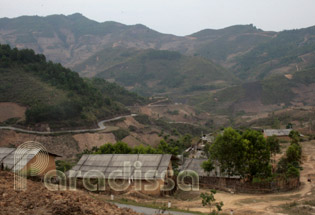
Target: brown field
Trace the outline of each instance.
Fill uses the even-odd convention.
[[[7,102],[1,102],[0,105],[0,122],[3,122],[11,118],[19,118],[23,120],[25,117],[25,115],[26,107],[21,106],[15,103]]]

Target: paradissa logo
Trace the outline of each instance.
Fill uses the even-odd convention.
[[[80,181],[83,188],[91,192],[100,191],[105,191],[109,186],[109,189],[120,192],[129,190],[131,188],[137,191],[154,191],[158,190],[163,191],[172,191],[177,183],[177,188],[184,191],[199,191],[199,177],[197,173],[190,170],[186,170],[179,173],[175,178],[173,170],[166,170],[159,174],[156,170],[149,170],[143,173],[141,169],[142,164],[137,160],[133,165],[135,169],[131,177],[131,168],[132,166],[130,162],[124,162],[124,166],[123,169],[114,170],[106,176],[103,172],[96,170],[90,170],[86,172],[69,170],[66,174],[60,171],[51,171],[46,174],[44,180],[45,185],[50,191],[65,190],[77,190],[78,181]],[[55,186],[51,181],[56,181],[56,176],[59,186]],[[184,179],[189,179],[190,183],[186,183]]]
[[[48,171],[48,168],[50,160],[49,155],[45,147],[41,143],[30,141],[19,146],[14,153],[14,163],[15,181],[14,185],[15,189],[26,190],[27,186],[26,176],[44,176],[44,183],[47,189],[52,191],[63,190],[76,190],[78,182],[82,184],[83,188],[89,191],[105,191],[107,187],[115,191],[126,191],[132,187],[135,191],[153,191],[157,190],[164,191],[170,191],[174,189],[176,185],[178,189],[185,191],[195,191],[199,190],[199,177],[196,172],[189,170],[182,171],[175,178],[173,170],[167,170],[160,172],[156,170],[148,170],[144,171],[143,165],[140,161],[136,161],[133,163],[126,161],[122,168],[114,170],[108,173],[93,169],[85,172],[71,170],[66,174],[55,169]],[[186,179],[188,178],[190,183],[185,183]]]

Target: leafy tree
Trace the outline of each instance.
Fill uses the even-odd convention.
[[[202,168],[203,168],[205,172],[210,173],[213,169],[214,171],[214,166],[212,161],[210,159],[202,163]]]
[[[280,147],[280,143],[279,139],[275,136],[270,136],[272,137],[268,137],[267,140],[267,144],[268,144],[270,148],[270,152],[275,155],[276,154],[277,154],[281,152]]]
[[[168,154],[177,155],[179,154],[179,150],[178,146],[175,146],[175,144],[170,144],[164,140],[161,140],[160,143],[157,148],[158,151],[163,154]]]
[[[298,162],[300,162],[302,154],[302,150],[300,145],[298,144],[291,144],[288,148],[286,152],[286,156],[288,160],[289,163]]]
[[[300,140],[300,135],[298,131],[292,130],[289,135],[289,136],[291,139],[291,143],[298,143]]]
[[[286,129],[292,129],[293,128],[293,124],[292,123],[288,123],[286,127]]]
[[[116,143],[116,145],[115,143],[113,147],[115,154],[128,154],[132,153],[132,148],[129,147],[128,144],[120,141]]]
[[[220,164],[220,168],[222,172],[226,172],[227,174],[231,176],[231,175],[240,174],[240,170],[242,169],[244,157],[244,147],[245,149],[244,143],[241,138],[241,136],[238,132],[231,128],[227,128],[226,130],[225,128],[223,135],[219,135],[216,139],[215,141],[212,145],[210,149],[210,158],[213,162],[217,160]]]
[[[270,176],[271,172],[270,159],[270,148],[262,134],[256,131],[250,130],[245,131],[241,134],[230,127],[224,130],[223,135],[219,135],[216,139],[214,143],[210,148],[210,160],[213,162],[217,161],[220,166],[221,172],[225,172],[229,175],[239,175],[243,177],[247,177],[251,179],[255,176],[262,177],[266,177]]]
[[[270,149],[270,148],[266,142],[266,140],[260,132],[252,130],[248,130],[243,133],[242,138],[245,144],[244,164],[243,175],[247,175],[251,178],[255,176],[267,177],[271,175],[270,156],[271,156]]]
[[[94,153],[97,154],[115,154],[115,150],[113,144],[109,143],[105,144],[99,147],[99,149]],[[89,153],[88,151],[87,153]]]
[[[272,136],[267,138],[267,143],[270,149],[270,152],[275,158],[276,154],[277,154],[281,152],[280,147],[280,143],[279,139],[275,136]]]
[[[296,167],[292,165],[289,165],[288,170],[287,168],[286,176],[290,178],[295,178],[300,176],[300,172],[299,168]]]
[[[70,162],[62,160],[58,160],[54,163],[56,163],[56,169],[60,171],[65,172],[71,169],[71,168],[75,165]]]
[[[216,194],[216,190],[211,190],[210,193],[201,193],[200,197],[202,198],[202,204],[205,208],[205,206],[209,207],[210,211],[209,215],[217,215],[219,211],[222,211],[223,203],[224,202],[216,202],[216,200],[214,196]],[[215,206],[215,210],[214,208]]]

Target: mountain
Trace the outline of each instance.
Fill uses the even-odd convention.
[[[276,110],[294,106],[300,107],[307,106],[315,106],[314,97],[315,99],[315,69],[313,68],[294,73],[293,75],[276,75],[260,81],[250,82],[235,86],[230,87],[210,93],[204,93],[197,96],[190,100],[191,104],[193,104],[198,108],[202,110],[219,114],[234,115],[249,113],[255,114],[265,112],[270,112]]]
[[[282,108],[282,105],[290,105],[298,103],[312,104],[307,97],[300,93],[305,91],[306,95],[313,95],[306,90],[311,89],[312,84],[307,85],[296,82],[294,86],[288,83],[295,82],[295,77],[315,68],[315,27],[277,32],[271,32],[258,29],[253,25],[238,25],[216,30],[206,29],[183,37],[160,33],[140,24],[134,25],[126,25],[114,22],[97,22],[89,19],[79,14],[68,15],[54,15],[45,17],[31,16],[25,16],[11,19],[5,18],[0,19],[0,43],[6,43],[19,48],[31,48],[38,52],[46,55],[48,59],[61,63],[77,72],[83,77],[95,77],[105,79],[110,82],[116,82],[133,91],[145,95],[157,95],[168,96],[175,101],[193,105],[201,110],[225,114],[247,112],[260,110],[267,111]],[[106,92],[105,88],[99,86],[100,80],[91,83],[99,91]],[[132,101],[126,91],[126,100],[121,100],[128,103]],[[137,101],[142,102],[139,98],[135,97]],[[120,94],[116,93],[117,99]]]
[[[129,113],[122,103],[126,105],[130,105],[144,102],[144,99],[133,93],[131,93],[113,83],[109,83],[104,80],[87,80],[80,77],[77,73],[65,68],[59,64],[55,64],[50,61],[47,62],[45,56],[35,54],[33,50],[26,49],[20,50],[16,48],[12,49],[7,45],[0,45],[0,72],[1,76],[0,83],[0,102],[13,102],[27,107],[24,125],[30,125],[38,123],[46,123],[53,127],[69,127],[92,125],[96,123],[98,119],[108,118],[117,115]]]
[[[120,45],[124,47],[135,47],[138,49],[153,48],[162,49],[168,42],[179,39],[175,36],[162,34],[148,28],[140,24],[129,26],[114,22],[109,22],[99,23],[89,19],[79,14],[74,14],[69,16],[59,15],[53,15],[45,17],[33,16],[24,16],[12,19],[4,18],[0,19],[0,43],[5,44],[9,44],[13,47],[24,48],[30,48],[39,53],[45,54],[49,60],[62,63],[64,66],[71,67],[106,47],[110,47]]]
[[[75,70],[80,71],[81,75],[94,76],[115,81],[141,94],[150,95],[158,93],[180,93],[193,91],[220,88],[226,86],[230,86],[236,79],[233,74],[222,67],[213,63],[213,62],[202,57],[186,56],[177,52],[148,49],[144,50],[128,49],[119,47],[107,48],[89,58],[89,59],[74,67]]]
[[[263,43],[261,43],[245,54],[235,59],[236,64],[232,68],[235,72],[237,76],[249,80],[260,80],[273,75],[280,74],[292,74],[295,72],[310,68],[315,67],[315,26],[303,29],[283,31],[278,33],[271,39]]]
[[[80,14],[66,15],[53,15],[45,17],[33,16],[24,16],[12,19],[4,18],[0,19],[0,43],[9,44],[13,47],[24,48],[30,48],[39,53],[45,54],[49,60],[62,63],[65,67],[79,68],[78,73],[84,71],[84,64],[82,70],[82,64],[94,55],[107,49],[118,47],[137,50],[150,49],[175,51],[187,56],[200,56],[220,65],[231,71],[244,81],[253,80],[260,80],[272,74],[289,73],[307,68],[313,65],[314,53],[314,27],[278,32],[267,32],[250,25],[237,25],[218,30],[208,29],[183,37],[160,33],[140,24],[134,25],[126,25],[115,22],[106,22],[100,23],[89,19]],[[103,59],[105,67],[111,66],[105,64],[109,61]],[[92,68],[92,74],[85,74],[90,77],[95,74]],[[107,56],[115,55],[115,50]]]
[[[233,63],[233,59],[238,56],[242,55],[249,51],[258,44],[268,41],[277,33],[273,32],[266,32],[262,30],[258,29],[252,25],[237,25],[217,30],[207,29],[193,34],[188,37],[194,38],[195,42],[194,49],[195,54],[197,54],[209,59],[211,59],[228,67]]]

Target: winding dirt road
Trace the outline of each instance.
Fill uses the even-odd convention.
[[[98,128],[94,129],[87,129],[75,130],[57,131],[43,131],[45,132],[37,131],[32,131],[24,129],[17,128],[9,126],[0,126],[0,130],[11,130],[20,132],[25,133],[31,134],[48,135],[60,134],[75,133],[79,133],[96,132],[101,131],[106,129],[106,127],[104,124],[104,123],[118,120],[122,118],[131,116],[132,117],[138,115],[136,114],[130,114],[132,115],[128,115],[116,117],[111,119],[103,120],[99,122],[98,123]]]

